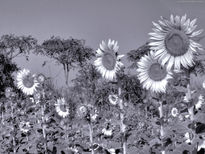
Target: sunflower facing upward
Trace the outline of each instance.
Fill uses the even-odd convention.
[[[31,75],[30,71],[27,69],[22,69],[24,70],[20,70],[17,74],[17,88],[23,90],[21,91],[27,95],[33,95],[36,90],[36,89],[39,85],[39,84],[35,78],[35,76],[33,75]]]
[[[138,78],[142,84],[144,89],[150,90],[153,92],[157,92],[155,93],[161,92],[165,93],[166,91],[166,86],[168,82],[169,81],[167,80],[172,78],[172,73],[166,69],[167,68],[161,66],[161,65],[155,57],[153,52],[150,52],[150,54],[143,56],[138,63],[138,68],[137,70],[138,74]]]
[[[101,44],[100,43],[100,48],[97,49],[96,52],[97,59],[94,62],[94,64],[99,72],[100,72],[105,79],[110,80],[112,80],[117,77],[116,76],[117,70],[118,72],[123,65],[123,63],[119,60],[125,55],[118,55],[118,51],[119,47],[117,41],[111,41],[109,38],[107,45],[103,40]]]
[[[180,70],[181,65],[186,68],[193,66],[194,62],[193,60],[193,56],[197,51],[198,50],[202,50],[202,46],[198,43],[194,41],[195,36],[196,37],[204,31],[201,29],[197,31],[193,31],[197,28],[196,21],[196,19],[192,20],[186,18],[186,13],[185,15],[181,17],[177,16],[175,18],[172,14],[170,17],[170,20],[164,19],[166,18],[161,17],[161,21],[160,19],[157,24],[153,22],[154,27],[153,30],[155,32],[149,33],[151,41],[149,44],[152,47],[150,48],[156,52],[155,54],[156,56],[160,60],[163,67],[166,63],[168,69],[171,69],[174,65],[174,69],[179,70]]]

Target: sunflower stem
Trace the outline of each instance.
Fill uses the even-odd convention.
[[[27,143],[29,143],[29,136],[27,132],[26,137]],[[28,153],[29,152],[29,148],[30,144],[27,148]]]
[[[4,114],[2,109],[1,117],[2,119],[1,118],[1,122],[4,126]]]
[[[124,117],[123,108],[124,108],[122,99],[120,98],[122,91],[121,93],[121,89],[119,86],[118,90],[119,100],[119,106],[121,111],[120,112],[120,124],[121,122],[120,126],[121,132],[123,136],[122,137],[122,142],[123,154],[126,154],[127,153],[127,149],[126,136],[125,138],[126,125],[122,122],[124,121]]]
[[[46,153],[47,151],[47,141],[46,137],[45,124],[44,114],[44,110],[45,106],[43,106],[45,105],[41,106],[42,116],[42,126],[43,136],[45,141],[44,144],[44,149]]]
[[[163,117],[163,105],[161,101],[158,103],[160,104],[159,109],[159,111],[160,119],[164,118]],[[163,125],[161,122],[160,129],[160,134],[161,140],[163,140],[164,134],[164,130]],[[163,150],[162,149],[161,154],[165,154],[165,150]],[[163,148],[163,141],[161,141],[162,146]]]
[[[91,123],[89,123],[89,135],[91,147],[91,154],[94,154],[93,143],[93,128]]]
[[[193,121],[194,119],[194,111],[193,113],[194,106],[192,106],[192,107],[188,109],[190,116],[190,120]],[[188,101],[189,100],[191,100],[191,93],[190,84],[187,85]]]
[[[14,132],[15,127],[14,126],[14,113],[13,115],[14,111],[14,110],[12,102],[10,102],[12,112],[11,113],[13,124],[13,130]],[[16,154],[16,147],[15,149],[16,145],[14,133],[13,134],[12,140],[13,148],[13,153]]]

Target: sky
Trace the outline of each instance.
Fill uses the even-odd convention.
[[[152,31],[152,21],[158,21],[161,16],[169,18],[170,14],[179,15],[183,15],[186,13],[191,19],[196,18],[198,19],[198,28],[205,28],[205,0],[0,0],[0,36],[7,34],[14,34],[18,36],[23,35],[31,35],[37,39],[39,43],[41,43],[52,36],[59,36],[64,39],[72,37],[78,39],[86,39],[86,45],[91,47],[96,50],[102,40],[106,40],[110,38],[118,41],[120,48],[119,52],[125,54],[131,50],[136,49],[145,43],[149,38],[148,33]],[[64,79],[62,67],[57,65],[53,62],[48,63],[48,65],[42,68],[42,64],[46,57],[38,56],[31,55],[28,63],[23,57],[16,58],[16,63],[21,67],[31,69],[32,72],[36,73],[40,72],[53,77],[56,85],[64,85]],[[74,78],[76,73],[72,71],[70,74],[70,79]],[[205,46],[205,39],[200,42]],[[128,66],[127,61],[124,65]]]

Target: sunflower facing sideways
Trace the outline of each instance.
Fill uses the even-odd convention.
[[[32,75],[28,69],[22,69],[24,70],[20,70],[17,74],[17,88],[22,90],[23,93],[27,95],[33,95],[39,85],[39,84],[35,78],[35,75]]]
[[[117,77],[116,76],[117,70],[118,72],[123,65],[124,64],[120,61],[121,59],[124,55],[118,55],[118,48],[119,50],[118,42],[113,40],[112,42],[109,38],[107,45],[103,40],[101,44],[100,43],[100,48],[97,49],[96,52],[97,59],[94,62],[94,66],[95,64],[96,68],[102,75],[105,79],[113,81],[112,80]]]
[[[137,76],[144,88],[153,92],[160,93],[160,92],[165,93],[166,91],[166,86],[168,82],[169,81],[167,80],[172,78],[172,73],[165,68],[167,67],[162,67],[154,55],[154,54],[151,50],[150,54],[143,56],[137,64],[138,66],[137,70],[138,74]]]
[[[161,20],[158,21],[158,23],[153,22],[154,27],[153,30],[154,32],[149,33],[151,42],[148,44],[152,47],[150,48],[155,51],[155,53],[156,57],[160,60],[163,67],[166,63],[168,69],[172,69],[174,67],[175,70],[179,70],[181,69],[181,65],[186,68],[191,67],[192,67],[194,63],[193,59],[194,53],[197,53],[197,50],[203,50],[202,46],[194,40],[197,37],[204,31],[202,29],[195,31],[196,27],[197,27],[196,23],[196,19],[193,20],[187,19],[186,14],[185,15],[181,17],[179,16],[175,16],[171,15],[169,20],[162,17],[161,16]]]
[[[57,103],[55,105],[56,111],[58,114],[60,116],[64,118],[68,116],[69,114],[69,109],[64,98],[59,98],[58,100],[57,98]]]

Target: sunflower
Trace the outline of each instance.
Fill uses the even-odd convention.
[[[117,105],[118,100],[118,96],[116,95],[110,95],[109,94],[108,99],[110,103],[110,104],[115,105]]]
[[[33,97],[36,104],[38,104],[40,102],[41,98],[41,93],[37,92],[35,93],[34,93]]]
[[[115,77],[116,79],[116,74],[120,69],[123,65],[124,64],[120,61],[121,59],[124,55],[118,55],[118,48],[119,50],[118,42],[113,40],[112,42],[109,38],[107,45],[103,40],[100,46],[101,47],[96,50],[96,55],[98,58],[94,61],[94,65],[95,65],[97,70],[101,73],[104,78],[108,80],[113,80]]]
[[[166,92],[166,86],[168,82],[169,81],[167,80],[172,78],[172,73],[166,69],[166,67],[161,66],[161,65],[155,57],[153,52],[150,52],[150,54],[146,55],[140,59],[141,60],[137,63],[138,67],[137,71],[138,73],[138,78],[143,85],[143,88],[150,90],[157,93],[160,92]]]
[[[186,18],[186,13],[185,15],[181,17],[177,16],[175,18],[172,14],[170,17],[170,20],[166,19],[162,17],[161,18],[158,23],[153,22],[154,27],[153,30],[154,32],[149,33],[151,41],[149,44],[152,50],[154,50],[162,65],[163,65],[167,64],[167,68],[170,69],[174,66],[174,69],[180,70],[181,69],[181,65],[186,68],[193,66],[194,62],[193,59],[194,53],[196,53],[198,48],[198,50],[203,50],[202,46],[198,43],[194,41],[194,38],[201,34],[203,31],[202,29],[195,31],[196,27],[197,27],[196,23],[196,19],[192,20]]]
[[[23,90],[21,91],[27,95],[33,95],[39,85],[39,84],[36,79],[35,76],[36,75],[31,75],[30,71],[27,69],[22,69],[24,70],[20,70],[17,74],[17,88]]]
[[[46,77],[41,73],[37,75],[37,80],[39,83],[43,83],[45,81]]]
[[[175,117],[178,115],[178,109],[176,108],[172,108],[171,113],[172,116]]]
[[[85,118],[86,117],[88,113],[88,108],[84,105],[82,105],[78,107],[77,112],[78,116],[81,118]]]
[[[7,87],[5,90],[5,94],[6,98],[8,98],[12,95],[13,91],[14,90],[10,87]]]
[[[55,105],[56,111],[58,114],[60,116],[64,118],[68,116],[69,114],[69,109],[66,103],[64,98],[59,98],[58,100],[57,98],[57,103]]]

